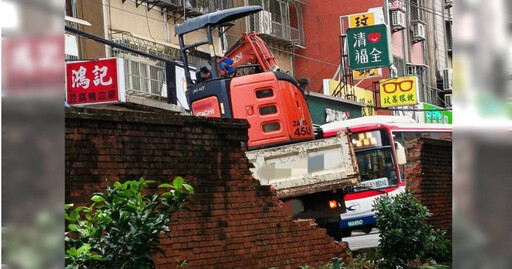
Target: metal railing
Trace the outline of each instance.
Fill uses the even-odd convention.
[[[304,46],[305,42],[303,26],[303,4],[297,1],[271,0],[250,0],[249,5],[261,5],[264,10],[248,17],[247,32],[253,31],[258,32],[264,38],[276,41],[281,41],[285,43]]]
[[[165,63],[144,57],[134,53],[126,52],[120,49],[112,49],[113,56],[123,58],[125,62],[125,79],[126,91],[128,96],[133,95],[137,96],[150,97],[156,99],[161,99],[163,86],[165,82]],[[111,37],[112,41],[123,45],[158,57],[175,61],[181,61],[181,55],[178,47],[159,42],[154,41],[135,36],[129,32],[117,30],[111,30]],[[210,60],[209,54],[198,51],[191,51],[189,54],[189,64],[193,66],[202,60]]]
[[[131,48],[145,52],[149,54],[153,55],[170,60],[181,61],[181,56],[179,48],[154,41],[135,36],[129,32],[116,30],[111,30],[111,37],[112,41],[122,44]],[[195,50],[189,52],[189,64],[193,66],[198,64],[197,63],[202,60],[210,60],[210,54]]]
[[[164,10],[176,12],[182,14],[182,16],[185,11],[186,17],[193,16],[198,16],[203,14],[210,13],[215,11],[229,8],[233,7],[233,0],[155,0],[143,0],[141,1],[148,3],[149,7],[158,6]]]

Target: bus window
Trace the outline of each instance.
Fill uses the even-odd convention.
[[[361,185],[373,188],[380,188],[398,185],[397,173],[396,174],[391,147],[386,147],[384,148],[373,149],[356,152],[357,159],[361,178]]]

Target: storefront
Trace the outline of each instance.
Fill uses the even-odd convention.
[[[330,122],[356,118],[358,117],[362,117],[362,109],[365,105],[364,103],[342,99],[314,92],[305,91],[306,98],[312,118],[313,124],[320,125]]]
[[[420,103],[418,106],[419,109],[424,109],[425,111],[416,113],[417,121],[420,123],[424,123],[447,124],[452,124],[452,111],[427,103]]]

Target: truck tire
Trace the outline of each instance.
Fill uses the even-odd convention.
[[[327,229],[327,234],[332,237],[337,241],[341,241],[342,235],[341,229],[339,225],[340,224],[336,222],[334,223],[329,223],[325,225],[326,231]]]
[[[348,237],[350,237],[352,233],[352,230],[348,229],[343,229],[341,230],[342,236],[343,238]]]
[[[370,234],[372,230],[372,227],[369,227],[362,229],[362,233],[363,232],[366,234]]]

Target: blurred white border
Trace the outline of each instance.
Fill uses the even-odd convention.
[[[4,0],[0,2],[0,27],[3,28],[14,28],[12,29],[18,28],[19,24],[19,12],[18,5],[14,2],[11,1],[7,2]]]

